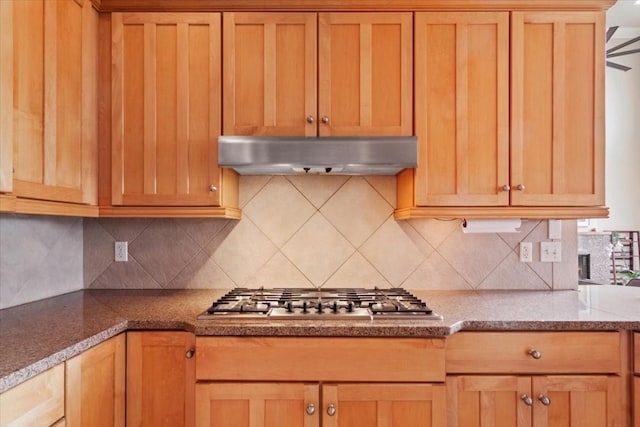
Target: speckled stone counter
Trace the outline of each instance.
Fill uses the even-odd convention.
[[[593,330],[640,329],[640,288],[604,286],[581,286],[578,291],[412,291],[438,313],[444,316],[443,320],[306,321],[292,320],[197,320],[197,316],[226,291],[222,290],[90,290],[76,292],[0,311],[0,393],[49,368],[125,330],[186,330],[198,335],[329,336],[443,337],[463,329],[470,330]]]

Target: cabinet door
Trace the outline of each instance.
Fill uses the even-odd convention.
[[[516,205],[596,206],[604,204],[604,61],[605,47],[604,12],[513,12],[512,16],[511,71],[511,182],[512,189],[511,204]]]
[[[321,121],[319,128],[319,135],[412,135],[412,13],[371,13],[320,13],[319,18],[319,114]]]
[[[444,385],[418,384],[324,384],[322,388],[323,405],[322,412],[322,427],[340,427],[409,426],[437,427],[446,425],[446,390]]]
[[[203,382],[196,385],[196,427],[205,427],[318,427],[320,416],[319,384],[289,383],[215,383]]]
[[[633,405],[634,427],[640,427],[640,376],[634,377]]]
[[[0,193],[9,192],[13,191],[13,70],[14,66],[13,55],[13,2],[9,1],[1,1],[0,4]]]
[[[508,13],[415,13],[415,82],[416,132],[419,142],[419,165],[415,173],[415,189],[416,205],[441,206],[508,205],[509,144],[508,123],[508,80],[509,26]]]
[[[13,140],[13,190],[16,195],[26,198],[78,203],[97,204],[97,136],[96,41],[97,15],[90,2],[70,0],[52,1],[13,1],[13,69],[9,70],[13,76],[13,130],[5,130]],[[3,78],[3,90],[6,82]]]
[[[447,378],[447,385],[449,412],[450,419],[447,425],[454,427],[460,426],[505,427],[530,427],[532,422],[531,399],[531,381],[531,377],[505,376],[453,376]]]
[[[65,425],[69,427],[78,426],[101,426],[108,427],[125,425],[125,391],[124,387],[125,375],[125,335],[121,334],[66,361],[66,402]]]
[[[193,334],[182,332],[128,332],[127,337],[127,412],[126,417],[128,426],[183,426],[190,427],[194,425],[195,360],[192,352],[195,347],[195,338]]]
[[[112,204],[134,206],[218,206],[221,202],[220,174],[217,158],[217,138],[220,132],[220,15],[216,13],[112,13]]]
[[[604,427],[622,425],[625,420],[621,404],[622,383],[620,377],[606,376],[547,376],[547,377],[533,377],[533,394],[534,400],[533,413],[534,427],[561,426],[573,427],[596,426]],[[546,404],[541,403],[547,397]]]
[[[63,362],[50,369],[1,394],[0,395],[0,426],[30,426],[51,425],[64,416],[65,409],[64,405],[65,397],[64,385],[65,381],[64,376],[65,368]]]
[[[317,15],[313,13],[224,13],[223,57],[224,103],[224,122],[223,131],[225,135],[316,135],[316,99]]]

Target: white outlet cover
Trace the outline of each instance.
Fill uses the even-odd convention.
[[[128,242],[124,241],[116,241],[115,244],[115,257],[114,257],[116,262],[127,262],[128,260]]]
[[[561,242],[556,241],[556,242],[540,242],[541,262],[561,262],[562,258],[561,256],[562,250]]]
[[[532,262],[533,260],[533,255],[532,253],[533,249],[532,242],[520,242],[520,262]]]

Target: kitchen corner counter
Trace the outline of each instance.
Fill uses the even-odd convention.
[[[185,330],[199,335],[266,336],[330,336],[443,337],[461,330],[640,330],[640,288],[595,285],[580,287],[579,291],[412,291],[438,313],[444,316],[444,320],[383,320],[367,321],[357,320],[311,321],[281,320],[196,320],[197,316],[209,307],[212,302],[224,294],[227,290],[90,290],[80,291],[0,311],[0,393],[85,350],[126,330]]]

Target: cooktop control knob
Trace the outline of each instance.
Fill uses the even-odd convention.
[[[302,312],[304,313],[308,313],[308,310],[307,303],[308,302],[304,301],[302,307]]]
[[[318,314],[322,314],[323,312],[323,304],[320,302],[319,301],[317,305],[316,309],[317,307],[317,312]]]
[[[336,301],[334,301],[332,307],[332,312],[334,313],[338,313],[338,305]]]
[[[351,312],[350,313],[354,311],[354,306],[353,302],[349,302],[347,306],[347,312]]]
[[[286,310],[288,313],[292,313],[293,311],[293,306],[291,301],[288,301],[286,304]]]

